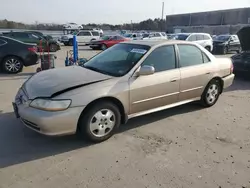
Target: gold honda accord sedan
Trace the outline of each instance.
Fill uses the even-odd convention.
[[[75,66],[53,69],[40,72],[29,78],[22,86],[19,90],[13,103],[14,110],[17,117],[29,128],[42,134],[53,136],[80,133],[82,137],[94,142],[100,142],[108,139],[114,134],[121,124],[125,124],[127,120],[134,117],[151,113],[195,101],[199,101],[206,107],[211,107],[216,103],[223,90],[231,85],[234,79],[233,68],[232,61],[228,58],[215,58],[212,54],[202,47],[197,44],[181,41],[146,41],[131,41],[118,44],[104,51],[90,59],[81,66]]]

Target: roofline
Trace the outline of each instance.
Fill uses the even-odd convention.
[[[193,14],[208,13],[222,12],[220,13],[224,12],[233,11],[247,9],[249,9],[250,11],[250,7],[242,7],[240,8],[231,9],[227,9],[219,10],[221,9],[217,10],[206,11],[196,12],[186,12],[178,14],[172,14],[166,15],[166,18],[174,16],[181,16]]]

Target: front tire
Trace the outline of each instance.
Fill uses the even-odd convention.
[[[79,120],[78,128],[80,128],[78,130],[81,136],[92,142],[97,143],[102,142],[110,138],[116,131],[120,125],[121,121],[121,115],[117,106],[110,102],[100,102],[90,107],[87,111],[82,114]]]
[[[10,57],[6,57],[3,61],[2,65],[3,71],[9,74],[16,74],[22,71],[23,67],[23,63],[18,57],[12,56],[8,56]]]
[[[104,44],[101,45],[101,50],[103,50],[103,51],[107,49],[107,46]]]
[[[221,84],[219,80],[214,79],[210,81],[206,87],[203,93],[201,98],[201,102],[204,107],[211,107],[211,106],[215,105],[215,104],[218,100],[222,90],[222,88]]]

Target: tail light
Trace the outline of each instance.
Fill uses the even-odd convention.
[[[230,74],[232,74],[234,70],[234,66],[232,62],[231,61]]]
[[[28,51],[33,52],[37,53],[35,52],[37,52],[37,47],[35,46],[31,47],[30,48],[29,46]]]

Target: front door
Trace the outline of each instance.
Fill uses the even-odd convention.
[[[203,52],[197,47],[193,45],[185,44],[180,44],[179,46],[178,44],[179,54],[179,62],[181,78],[180,85],[180,93],[179,100],[182,101],[189,100],[201,96],[204,89],[208,83],[212,78],[212,72],[213,74],[215,67],[210,62],[210,60],[207,55]]]
[[[151,75],[135,77],[131,77],[130,82],[130,114],[134,114],[142,112],[171,104],[177,102],[178,100],[180,81],[180,73],[179,69],[177,69],[174,46],[172,45],[165,46],[159,47],[152,52],[145,60],[141,65],[142,66],[147,65],[155,67],[155,73]]]

